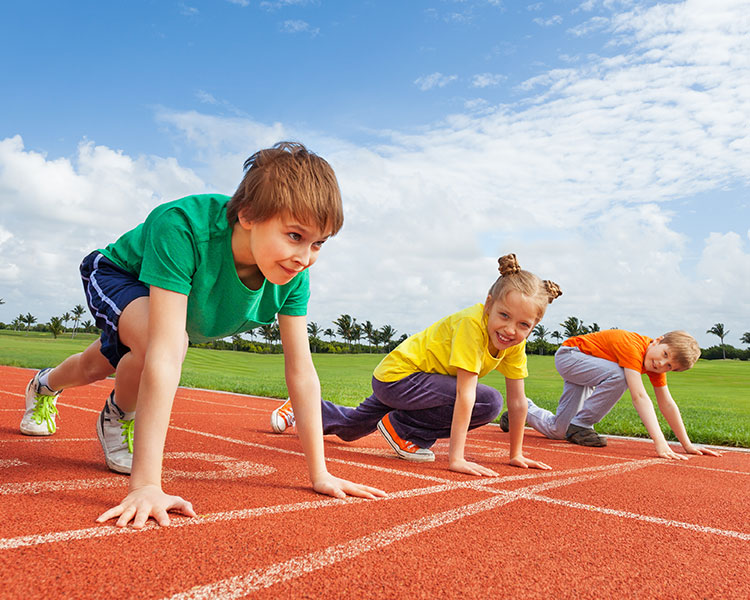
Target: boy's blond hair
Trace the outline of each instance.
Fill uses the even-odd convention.
[[[245,176],[227,205],[227,217],[231,225],[236,223],[240,215],[246,220],[262,222],[282,214],[298,219],[304,224],[315,225],[328,235],[335,235],[343,225],[343,210],[340,190],[333,169],[324,159],[309,151],[300,142],[279,142],[271,148],[259,150],[244,162]]]
[[[488,295],[493,302],[504,299],[511,291],[516,291],[530,299],[537,309],[538,320],[542,319],[546,311],[548,304],[561,295],[562,291],[556,283],[549,280],[542,280],[534,274],[521,268],[514,253],[498,258],[500,276],[489,290]]]
[[[700,357],[701,351],[699,344],[691,335],[684,331],[677,330],[666,333],[662,337],[661,342],[669,347],[673,362],[677,363],[680,368],[673,368],[674,371],[685,371],[691,368],[697,361]]]

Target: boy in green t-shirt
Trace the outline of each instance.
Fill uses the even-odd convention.
[[[52,435],[55,431],[56,399],[64,389],[89,384],[115,374],[115,385],[97,421],[97,431],[109,469],[131,474],[128,497],[98,518],[99,523],[118,516],[117,526],[133,525],[140,529],[151,515],[161,525],[169,525],[168,509],[196,516],[191,504],[177,496],[169,496],[161,490],[162,457],[171,410],[189,340],[198,342],[230,336],[278,319],[285,359],[286,382],[298,421],[298,431],[313,487],[318,492],[341,498],[348,494],[370,498],[384,495],[383,491],[334,477],[327,472],[324,456],[320,406],[320,384],[311,359],[306,324],[309,281],[307,270],[316,260],[323,243],[343,226],[343,213],[337,180],[329,164],[300,144],[283,142],[254,154],[245,163],[245,175],[234,196],[208,195],[191,196],[156,207],[142,224],[122,236],[114,243],[87,256],[80,267],[88,305],[102,333],[100,339],[54,368],[38,372],[26,388],[26,409],[20,428],[25,435]]]

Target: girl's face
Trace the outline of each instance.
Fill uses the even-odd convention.
[[[494,355],[522,342],[532,331],[538,321],[537,314],[537,307],[525,296],[516,291],[511,291],[501,300],[494,301],[488,295],[485,305],[485,312],[488,316],[489,351]]]

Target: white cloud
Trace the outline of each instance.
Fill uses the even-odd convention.
[[[275,10],[289,6],[306,6],[312,4],[318,4],[318,0],[267,0],[260,2],[260,7],[267,10]]]
[[[476,87],[481,88],[497,86],[507,79],[507,77],[501,74],[487,73],[473,75],[472,82],[472,87]]]
[[[606,28],[609,24],[609,19],[600,16],[596,16],[576,26],[569,29],[567,32],[577,37],[582,37],[596,31],[600,31]]]
[[[414,82],[420,90],[427,91],[436,87],[441,88],[458,79],[456,75],[444,75],[440,72],[436,72],[428,75],[418,77]]]
[[[25,149],[20,136],[0,141],[0,271],[7,314],[47,310],[58,313],[81,301],[73,288],[77,263],[87,250],[103,245],[140,220],[155,203],[207,188],[231,194],[242,174],[241,165],[250,152],[283,139],[298,139],[329,160],[336,170],[345,199],[346,225],[327,245],[314,269],[310,318],[325,325],[344,312],[410,333],[459,308],[482,299],[496,274],[496,257],[514,250],[525,268],[558,282],[566,293],[550,307],[545,324],[553,330],[570,314],[605,327],[621,326],[656,335],[672,328],[688,328],[705,346],[716,342],[704,333],[714,322],[724,322],[735,345],[750,312],[750,236],[746,221],[727,222],[725,228],[696,241],[677,231],[677,201],[707,191],[750,186],[750,105],[746,102],[750,88],[750,4],[728,1],[707,7],[696,1],[615,14],[606,24],[619,43],[613,57],[584,57],[572,68],[551,71],[526,83],[523,102],[449,117],[419,131],[392,131],[366,146],[281,124],[162,109],[156,119],[179,137],[183,151],[201,168],[202,178],[170,158],[134,157],[84,141],[72,159],[52,159]],[[426,89],[458,79],[436,73],[416,81]],[[689,245],[698,244],[695,264],[685,260]]]
[[[308,33],[313,37],[319,34],[319,28],[315,28],[305,21],[301,20],[286,20],[281,23],[280,28],[282,32],[293,34],[302,33]]]
[[[82,301],[76,283],[77,263],[89,252],[108,243],[143,220],[151,208],[162,202],[205,189],[202,181],[191,171],[179,166],[173,158],[145,157],[131,158],[118,151],[82,141],[73,158],[48,159],[45,155],[25,149],[20,135],[0,140],[0,233],[2,260],[0,264],[0,281],[9,292],[5,300],[21,306],[17,312],[43,313],[51,310],[61,312]]]
[[[540,26],[544,27],[548,27],[557,25],[561,24],[563,20],[560,15],[555,15],[545,19],[537,18],[533,19],[533,22]]]

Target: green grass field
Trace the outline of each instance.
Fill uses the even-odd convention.
[[[701,360],[689,372],[669,374],[669,387],[679,406],[691,439],[696,442],[750,448],[750,362]],[[281,398],[287,395],[283,369],[283,356],[190,348],[184,364],[181,385]],[[377,354],[337,355],[312,355],[321,381],[323,395],[327,400],[354,406],[371,393],[370,383],[373,370],[384,355]],[[0,364],[36,368],[55,365],[71,354],[80,351],[96,337],[89,334],[80,334],[72,341],[69,334],[54,340],[50,334],[28,333],[0,330]],[[542,406],[553,411],[562,389],[562,380],[555,370],[552,356],[529,356],[529,377],[526,381],[526,394]],[[601,433],[648,437],[627,393],[596,429]],[[504,392],[504,379],[496,372],[481,381]],[[667,439],[675,439],[664,420],[660,418]]]

